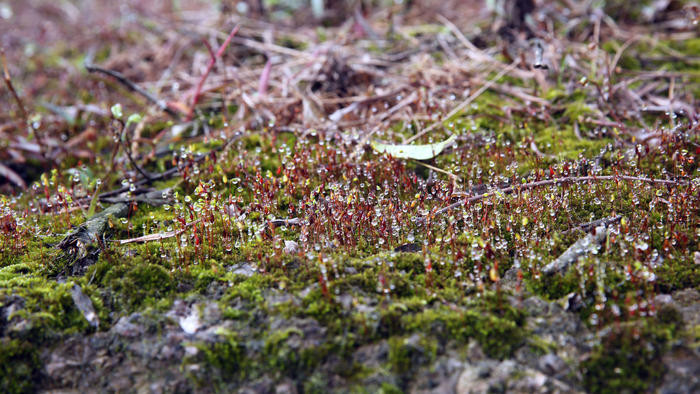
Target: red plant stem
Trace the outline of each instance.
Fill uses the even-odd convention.
[[[266,94],[268,86],[272,63],[271,64],[271,59],[268,59],[265,65],[260,78],[258,92],[259,96],[263,96]]]
[[[197,104],[199,100],[204,83],[208,77],[215,64],[217,59],[220,58],[234,36],[238,31],[241,25],[236,25],[222,45],[219,48],[215,54],[213,54],[210,47],[208,46],[210,53],[210,59],[206,69],[198,84],[193,97],[193,101],[186,119],[189,121],[192,119],[194,113],[194,109]]]
[[[211,46],[208,41],[207,41],[203,39],[202,41],[209,53],[211,59],[212,58],[216,58],[216,54]]]

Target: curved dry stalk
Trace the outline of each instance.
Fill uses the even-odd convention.
[[[179,113],[169,106],[167,102],[159,98],[153,94],[137,85],[119,72],[98,66],[87,61],[83,64],[86,70],[91,73],[98,72],[112,77],[130,90],[136,92],[150,102],[158,106],[161,110],[165,112],[175,119],[179,119]]]
[[[183,233],[189,227],[202,221],[198,219],[188,223],[181,229],[152,234],[142,236],[128,239],[117,240],[112,241],[121,245],[132,243],[143,243],[152,241],[156,241],[170,238],[175,237]]]
[[[571,177],[565,177],[527,183],[489,191],[462,199],[438,210],[431,214],[418,218],[418,221],[424,221],[429,217],[433,217],[442,214],[462,205],[469,204],[497,194],[507,194],[549,185],[579,182],[615,180],[638,181],[656,184],[675,185],[683,183],[679,181],[620,175],[616,176],[608,175],[606,176],[593,176]],[[459,197],[467,194],[462,192],[453,193],[453,197]]]
[[[0,164],[0,176],[4,177],[13,183],[20,188],[25,189],[27,186],[25,181],[14,171],[10,168],[1,163]]]
[[[411,160],[414,164],[420,165],[435,171],[443,174],[449,177],[455,184],[459,182],[460,183],[461,183],[461,179],[456,175],[453,173],[439,168],[426,163],[422,162],[418,160]]]

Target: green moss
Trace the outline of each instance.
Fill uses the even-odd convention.
[[[104,277],[102,283],[111,289],[110,296],[118,305],[121,304],[128,311],[132,311],[146,303],[154,304],[158,299],[168,296],[172,291],[174,286],[173,281],[170,275],[162,266],[151,264],[137,264],[135,265],[125,264],[111,267]]]
[[[40,383],[41,373],[40,375],[41,365],[38,352],[36,348],[28,342],[5,337],[0,339],[0,392],[11,394],[20,393],[29,393],[35,391],[35,386]]]
[[[217,280],[221,277],[220,268],[215,271],[211,269],[204,269],[196,275],[195,288],[199,293],[204,293],[211,283]]]
[[[580,284],[583,279],[579,275],[577,270],[573,269],[569,269],[565,274],[557,273],[551,275],[539,274],[536,278],[529,272],[524,275],[526,282],[531,291],[549,300],[556,300],[566,295],[580,290]]]
[[[311,393],[322,394],[328,392],[329,383],[327,378],[324,374],[320,373],[313,373],[309,378],[304,381],[303,386],[303,392],[307,393]]]
[[[304,309],[304,314],[309,317],[311,317],[322,323],[327,324],[337,321],[338,314],[340,313],[340,306],[325,297],[320,289],[314,289],[304,298],[302,302]]]
[[[238,377],[246,371],[243,367],[244,353],[244,348],[239,342],[237,335],[233,332],[226,330],[219,330],[218,334],[221,340],[210,344],[198,344],[197,346],[203,353],[207,366],[215,368],[220,374],[222,379],[229,380],[234,377]]]
[[[287,375],[297,375],[302,367],[302,357],[298,350],[290,347],[287,342],[290,336],[294,335],[303,337],[303,332],[295,328],[290,328],[269,333],[266,338],[264,347],[264,351],[266,355],[266,362],[268,366]]]
[[[591,157],[599,153],[604,146],[611,142],[611,139],[604,138],[596,140],[590,139],[580,139],[575,136],[572,125],[567,125],[560,127],[546,127],[535,133],[535,141],[539,150],[543,153],[555,155],[557,159],[576,160],[579,156],[579,154],[583,154],[587,157]]]
[[[688,256],[674,256],[656,268],[655,272],[658,277],[659,290],[666,293],[669,293],[680,289],[697,287],[700,286],[700,266],[689,261]]]
[[[379,393],[384,394],[400,394],[404,392],[404,391],[392,384],[387,382],[382,382],[381,387],[380,385]]]
[[[522,345],[526,336],[526,331],[524,327],[524,313],[505,304],[501,307],[494,305],[492,311],[473,307],[467,310],[461,311],[452,310],[442,307],[431,308],[412,316],[403,316],[402,319],[407,331],[434,332],[441,338],[449,338],[461,343],[466,344],[470,338],[476,339],[482,346],[487,355],[497,358],[505,358]]]
[[[627,54],[624,54],[620,59],[618,63],[619,67],[625,70],[639,70],[642,68],[642,64],[639,59],[635,56]]]
[[[632,392],[641,392],[646,391],[654,384],[659,382],[665,373],[665,367],[662,361],[662,357],[672,336],[672,330],[666,325],[654,325],[648,322],[641,323],[624,325],[619,328],[612,328],[611,332],[603,338],[601,344],[595,348],[590,358],[582,364],[584,375],[584,384],[587,390],[597,393]]]
[[[700,38],[689,38],[691,39],[683,40],[682,42],[682,46],[684,50],[684,52],[689,53],[696,53],[694,54],[700,53]]]
[[[341,291],[355,287],[367,292],[376,292],[378,282],[376,273],[374,273],[372,269],[364,269],[362,272],[345,277],[336,281],[335,284]]]
[[[593,111],[586,103],[584,98],[582,98],[567,104],[566,105],[563,115],[567,118],[572,121],[581,121],[585,115],[592,113]]]
[[[261,304],[264,300],[263,293],[263,289],[271,287],[274,281],[272,277],[260,274],[255,274],[249,277],[243,275],[229,274],[227,276],[232,285],[222,299],[222,302],[227,302],[238,297],[256,304]]]
[[[472,316],[466,322],[473,321],[473,335],[483,348],[485,353],[491,357],[502,359],[511,356],[516,349],[522,345],[525,337],[525,328],[518,326],[516,322],[491,316],[479,320]]]
[[[527,338],[527,344],[534,353],[538,355],[544,355],[555,352],[557,348],[557,346],[555,342],[545,340],[541,337],[537,335],[529,335]]]
[[[260,134],[250,133],[251,134],[246,134],[246,136],[244,139],[244,145],[247,150],[253,150],[257,147],[261,147],[263,143],[263,139],[261,135]]]
[[[622,20],[633,21],[640,20],[643,16],[642,12],[644,8],[649,6],[651,2],[650,0],[644,0],[637,2],[637,6],[631,7],[628,2],[621,0],[609,0],[602,3],[604,7],[603,9],[606,14],[616,20]]]
[[[400,374],[405,374],[421,366],[430,362],[434,359],[437,349],[437,340],[421,336],[416,344],[415,337],[402,337],[394,336],[389,338],[388,344],[389,344],[388,364],[392,370]]]
[[[90,329],[69,295],[71,282],[79,282],[106,324],[124,313],[170,310],[174,299],[200,299],[214,288],[225,292],[219,303],[225,319],[238,331],[221,333],[214,343],[197,343],[201,358],[196,359],[225,392],[228,383],[270,377],[275,380],[293,377],[299,390],[324,392],[334,381],[331,374],[355,384],[375,375],[365,392],[400,391],[393,384],[377,382],[385,378],[405,389],[412,370],[429,363],[449,345],[459,350],[476,340],[490,357],[506,358],[524,344],[537,355],[555,352],[557,344],[529,334],[524,316],[488,277],[491,266],[498,261],[500,276],[519,259],[528,291],[552,301],[574,292],[584,297],[583,319],[591,313],[592,301],[607,299],[598,319],[601,325],[626,324],[625,301],[700,285],[700,274],[690,258],[696,250],[692,187],[676,194],[673,187],[661,188],[661,195],[643,185],[603,183],[546,187],[491,198],[463,207],[466,219],[460,219],[459,210],[434,215],[430,226],[419,225],[414,218],[456,201],[455,188],[478,193],[504,181],[531,182],[560,176],[590,173],[594,156],[606,175],[617,173],[667,178],[682,171],[687,179],[697,172],[697,164],[680,163],[678,150],[694,153],[697,137],[663,140],[664,153],[652,149],[633,164],[622,157],[631,137],[622,132],[600,136],[600,128],[585,118],[603,119],[610,113],[591,96],[603,74],[590,76],[587,85],[570,78],[573,71],[563,59],[556,86],[544,92],[533,81],[507,76],[497,81],[549,100],[551,105],[519,104],[519,98],[488,89],[461,112],[421,139],[443,140],[449,133],[460,135],[459,143],[429,163],[461,178],[453,184],[421,164],[387,159],[361,149],[355,141],[312,130],[289,132],[248,131],[228,149],[199,163],[200,174],[151,185],[157,188],[169,187],[196,200],[210,198],[213,209],[182,212],[141,205],[129,219],[130,229],[117,220],[113,237],[120,240],[158,231],[182,221],[190,224],[183,236],[190,237],[195,227],[202,244],[176,248],[177,239],[125,245],[112,242],[86,274],[59,285],[45,274],[61,270],[51,246],[61,239],[60,235],[84,220],[79,213],[31,215],[26,202],[45,198],[42,188],[27,191],[11,209],[26,219],[25,232],[13,232],[13,222],[0,227],[0,296],[22,296],[27,306],[17,314],[28,322],[28,330],[15,334],[38,341],[33,346],[48,346],[72,333],[87,333]],[[622,375],[650,373],[635,358],[657,364],[659,354],[644,351],[681,323],[677,309],[662,307],[640,339],[623,340],[609,335],[588,361],[588,388],[599,391],[624,386],[617,373],[605,376],[607,364],[623,363]],[[564,275],[540,276],[538,270],[583,235],[582,231],[563,232],[581,223],[619,213],[635,223],[596,255],[581,261]],[[698,49],[698,39],[691,39],[680,42],[641,40],[628,46],[618,64],[621,68],[687,69],[695,60],[666,61]],[[122,160],[115,160],[115,171],[105,175],[114,143],[107,135],[85,145],[98,154],[90,168],[104,183],[104,190],[113,190],[123,179]],[[347,360],[358,347],[385,341],[390,345],[388,363],[378,372]],[[268,323],[279,320],[314,319],[324,329],[323,343],[308,346],[301,329],[270,329]],[[398,142],[430,124],[419,115],[409,123],[395,121],[376,136]],[[426,87],[419,93],[436,120],[463,99],[448,99]],[[218,135],[235,106],[225,116],[210,109],[199,113],[211,136]],[[642,276],[626,279],[628,265],[637,274],[657,264],[647,264],[654,249],[664,258],[655,269],[656,283],[643,283]],[[53,197],[58,186],[71,187],[65,168],[78,165],[78,158],[67,155],[57,169],[58,176],[48,193]],[[270,216],[308,219],[308,225],[271,229],[264,224]],[[420,246],[427,239],[426,253],[391,253],[412,232]],[[696,84],[691,70],[675,80],[678,97],[686,97]],[[144,125],[141,136],[148,139],[173,124],[155,120]],[[645,123],[662,129],[670,121],[652,111],[643,115]],[[243,262],[260,269],[250,276],[234,274],[226,269]],[[170,168],[173,158],[167,155],[144,164],[148,170]],[[196,142],[187,150],[204,153],[223,143],[216,137],[213,142]],[[285,254],[278,247],[283,240],[299,241],[300,254]],[[602,39],[603,50],[612,55],[621,49],[620,41]],[[629,248],[644,238],[650,251],[620,250],[623,243]],[[486,252],[478,263],[470,257],[473,241]],[[431,29],[446,30],[443,25],[411,27],[408,34]],[[60,49],[71,63],[81,58],[81,52]],[[604,270],[588,273],[595,257],[606,264]],[[32,361],[32,349],[19,349],[19,357]],[[237,206],[236,217],[226,219],[229,203]],[[633,76],[615,72],[613,85]],[[213,188],[205,198],[195,194],[205,186]],[[353,216],[344,229],[337,225],[345,215]],[[33,221],[42,237],[33,237],[29,228]],[[611,317],[612,305],[622,308],[621,316]],[[574,26],[571,35],[583,36],[582,27]],[[625,125],[636,130],[643,122],[631,121]],[[532,139],[544,155],[533,155]],[[381,223],[371,225],[375,208]],[[75,125],[87,125],[88,119],[74,119]],[[686,216],[670,224],[669,215]],[[29,70],[43,67],[32,59]],[[50,52],[52,66],[61,58]],[[574,122],[579,122],[580,136],[574,134]],[[639,81],[629,89],[638,89],[647,82]],[[178,152],[181,141],[168,146]],[[381,111],[383,102],[369,104]],[[107,84],[122,92],[112,79]],[[433,269],[426,274],[427,257]],[[612,153],[600,154],[610,144]],[[327,279],[318,280],[323,268]],[[639,206],[629,202],[639,196]],[[605,276],[596,284],[598,272]],[[625,15],[623,8],[610,8]]]
[[[0,284],[0,305],[4,304],[10,294],[20,297],[24,300],[24,307],[9,318],[16,316],[27,321],[21,332],[15,334],[22,338],[31,339],[34,344],[38,345],[61,334],[70,334],[78,332],[82,332],[88,328],[88,324],[81,313],[75,306],[70,293],[73,283],[59,284],[41,277],[30,275],[20,275]],[[12,289],[9,293],[6,289]]]
[[[414,272],[417,273],[425,273],[425,263],[420,255],[416,253],[401,253],[397,256],[395,264],[397,270],[403,270],[410,273]]]
[[[405,326],[406,322],[401,318],[404,317],[405,307],[403,304],[391,304],[388,308],[384,308],[380,311],[380,315],[378,324],[377,333],[380,337],[388,337],[402,333],[406,328]]]
[[[681,312],[672,304],[662,304],[657,312],[656,318],[661,325],[672,328],[677,328],[682,325],[683,319]]]
[[[265,160],[261,163],[261,167],[263,171],[269,171],[273,173],[274,173],[280,168],[281,164],[280,160],[276,158],[270,158]]]
[[[405,338],[399,337],[391,337],[388,342],[389,346],[388,362],[393,370],[400,373],[406,373],[413,367],[410,356],[411,350],[404,344]]]

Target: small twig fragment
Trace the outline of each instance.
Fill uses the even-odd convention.
[[[549,275],[559,272],[563,273],[568,269],[570,265],[574,263],[581,257],[599,248],[607,236],[607,230],[605,225],[597,226],[593,234],[588,234],[577,241],[555,260],[551,262],[543,268],[542,272]]]
[[[189,227],[201,221],[201,218],[192,222],[186,224],[184,228],[177,230],[168,231],[160,233],[150,234],[139,237],[127,239],[119,240],[115,241],[122,245],[132,243],[140,243],[165,239],[171,238],[179,235],[185,231],[187,227]]]
[[[580,224],[564,232],[565,233],[571,232],[579,229],[583,231],[590,231],[590,229],[594,228],[601,225],[608,226],[613,223],[620,221],[622,219],[622,215],[617,215],[612,217],[604,218]]]

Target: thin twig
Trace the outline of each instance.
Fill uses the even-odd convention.
[[[508,194],[518,191],[532,189],[537,187],[555,184],[561,184],[578,182],[616,180],[637,181],[659,184],[674,185],[680,184],[680,181],[657,179],[622,175],[615,176],[609,175],[607,176],[595,176],[567,177],[557,178],[516,185],[485,192],[477,195],[465,198],[438,210],[429,216],[436,216],[449,211],[459,206],[472,203],[493,195],[500,194]],[[457,197],[467,193],[457,192],[452,196]],[[427,216],[423,216],[417,220],[425,221]]]
[[[242,37],[235,37],[232,41],[237,44],[245,46],[249,48],[257,50],[262,53],[273,52],[293,57],[299,57],[314,61],[315,56],[306,52],[269,43],[265,43]]]
[[[468,56],[476,62],[479,63],[488,63],[500,69],[504,69],[508,67],[507,65],[497,60],[477,47],[466,38],[466,37],[454,23],[442,15],[438,15],[437,17],[455,36],[466,48],[468,52]],[[521,79],[528,78],[532,78],[533,74],[531,71],[517,70],[513,75]],[[511,69],[510,68],[509,73],[515,69]]]
[[[616,67],[624,52],[631,45],[638,40],[638,37],[634,36],[633,36],[624,43],[616,52],[610,66],[611,73],[615,72]]]
[[[272,63],[269,57],[264,67],[260,77],[258,91],[259,96],[261,97],[266,96],[269,83],[270,75],[271,71]]]
[[[461,182],[461,180],[458,176],[453,173],[450,172],[431,165],[417,160],[410,160],[413,162],[418,165],[424,166],[425,167],[448,176],[449,177],[455,182]]]
[[[389,118],[402,109],[407,106],[414,103],[418,99],[418,95],[414,90],[411,94],[392,107],[388,110],[383,113],[379,116],[379,122],[383,121]]]
[[[159,98],[153,94],[139,86],[117,71],[111,70],[86,62],[85,62],[84,66],[88,72],[98,72],[112,77],[130,90],[139,94],[150,102],[158,106],[163,111],[167,113],[175,119],[179,119],[179,113],[169,106],[167,102]]]
[[[148,183],[152,182],[152,176],[138,165],[134,159],[131,153],[131,141],[128,135],[125,125],[120,121],[121,127],[121,134],[118,142],[122,145],[123,149],[132,165],[144,178]],[[122,138],[122,135],[126,140],[125,144]]]
[[[277,226],[283,226],[298,225],[302,224],[299,218],[289,218],[287,219],[275,219],[268,221],[269,226],[270,225]]]
[[[0,58],[2,61],[3,73],[4,81],[6,85],[10,91],[14,99],[17,103],[21,113],[22,119],[26,125],[28,121],[28,116],[22,101],[15,89],[12,83],[7,64],[4,48],[0,48]]]

